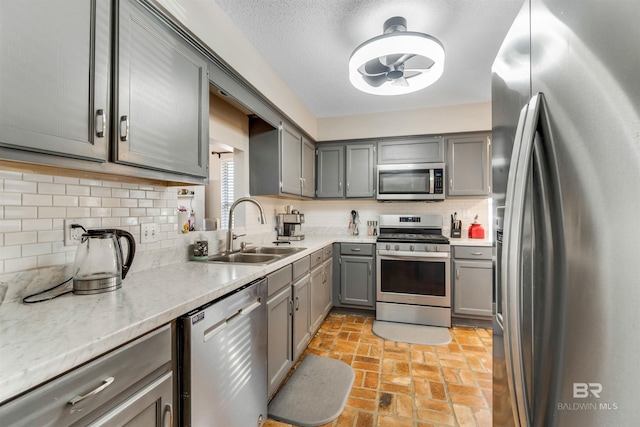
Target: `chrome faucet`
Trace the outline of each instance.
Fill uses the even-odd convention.
[[[266,219],[263,208],[260,203],[256,200],[252,198],[248,197],[243,197],[236,200],[231,206],[229,212],[228,229],[227,233],[226,248],[226,252],[229,253],[233,251],[233,240],[241,236],[236,236],[233,232],[232,228],[234,211],[235,207],[242,202],[250,202],[254,204],[258,207],[259,211],[260,224],[266,224]]]

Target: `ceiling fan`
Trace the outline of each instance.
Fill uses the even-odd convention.
[[[355,87],[367,93],[383,95],[393,95],[413,92],[424,88],[432,84],[439,79],[444,70],[444,49],[439,41],[433,37],[422,33],[406,31],[407,25],[406,19],[402,17],[393,17],[384,22],[383,29],[383,34],[367,41],[360,45],[352,54],[349,62],[350,80]]]

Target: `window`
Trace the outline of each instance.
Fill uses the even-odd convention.
[[[222,160],[221,165],[221,220],[220,229],[228,229],[229,214],[230,208],[234,201],[234,163],[232,158]]]

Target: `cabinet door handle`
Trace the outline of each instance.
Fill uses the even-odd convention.
[[[292,316],[293,314],[293,300],[290,299],[289,302],[289,309],[290,307],[289,315]]]
[[[460,269],[456,269],[456,279],[459,280],[460,276]]]
[[[95,125],[96,129],[96,136],[100,138],[104,137],[105,136],[106,124],[106,115],[103,109],[98,109],[96,112],[96,121]]]
[[[300,301],[298,296],[296,296],[296,303],[295,310],[298,311],[299,311],[299,305]]]
[[[104,379],[102,384],[93,390],[86,394],[82,396],[77,396],[72,399],[67,403],[74,405],[79,403],[87,398],[97,394],[104,390],[114,382],[114,377],[109,377]]]
[[[372,268],[370,264],[368,267],[369,274],[371,277],[372,273]]]
[[[339,191],[342,191],[342,182],[339,182]]]
[[[163,424],[166,427],[173,427],[174,423],[173,422],[174,417],[173,416],[173,410],[172,405],[168,404],[165,407],[164,415]]]
[[[129,121],[128,116],[125,115],[120,118],[120,140],[122,141],[126,141],[128,140],[129,132]]]
[[[449,189],[452,190],[453,180],[451,179],[450,178]]]

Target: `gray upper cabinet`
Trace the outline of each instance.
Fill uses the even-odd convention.
[[[109,98],[110,32],[111,25],[110,0],[97,0],[92,2],[0,1],[0,123],[0,147],[9,148],[102,162],[107,160]]]
[[[488,196],[490,192],[490,138],[488,133],[474,135],[452,136],[446,138],[447,152],[447,160],[446,164],[449,181],[446,186],[447,197],[469,197]]]
[[[134,0],[124,0],[120,2],[118,33],[118,86],[117,119],[114,123],[114,133],[116,137],[115,161],[122,163],[201,177],[208,177],[208,149],[209,145],[208,128],[208,87],[208,70],[206,61],[174,33],[149,16]]]
[[[369,198],[374,197],[375,148],[373,144],[365,144],[361,145],[346,145],[346,198]]]
[[[314,197],[315,169],[315,145],[294,128],[285,124],[281,124],[276,128],[260,118],[254,117],[250,119],[249,134],[250,189],[251,195],[288,195],[302,197]]]
[[[324,146],[320,145],[317,149],[317,198],[340,198],[344,197],[343,182],[344,184],[344,146],[340,145],[336,146]]]
[[[396,140],[382,141],[378,142],[378,156],[377,160],[378,164],[392,164],[442,162],[444,161],[444,144],[441,136],[434,136],[432,137],[424,137]]]
[[[319,144],[317,151],[317,187],[316,194],[317,198],[375,198],[375,144],[371,143],[338,144],[332,143],[327,145]]]
[[[282,126],[281,137],[282,141],[280,146],[282,163],[281,168],[281,175],[282,179],[281,192],[298,195],[301,193],[302,184],[301,180],[302,174],[302,166],[301,161],[302,155],[301,136],[288,127]],[[274,175],[278,170],[273,170]]]

